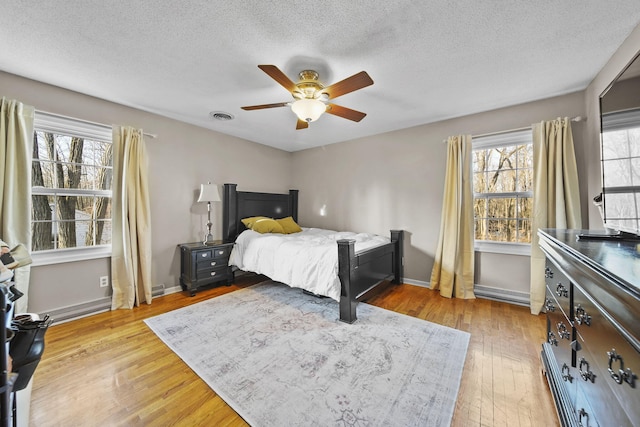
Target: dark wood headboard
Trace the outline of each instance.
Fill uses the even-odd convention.
[[[240,221],[244,218],[255,216],[264,216],[277,219],[291,216],[297,223],[298,207],[298,190],[289,190],[288,194],[248,192],[237,191],[237,184],[224,183],[223,208],[223,241],[226,243],[235,241],[236,237],[245,229],[245,225]]]

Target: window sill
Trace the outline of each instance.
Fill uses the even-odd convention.
[[[107,246],[101,246],[86,248],[87,247],[80,248],[57,250],[33,252],[31,255],[33,262],[32,266],[39,266],[57,264],[96,259],[112,257],[112,249],[110,245]]]
[[[475,241],[474,247],[475,251],[480,252],[514,255],[523,256],[531,256],[531,245],[526,243],[508,243],[502,242],[480,241]]]

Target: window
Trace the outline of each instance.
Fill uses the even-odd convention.
[[[483,242],[506,244],[525,244],[529,246],[531,242],[531,216],[533,201],[533,148],[531,130],[525,130],[477,138],[473,140],[473,181],[475,232],[476,246],[482,246]]]
[[[640,229],[640,109],[635,109],[619,112],[602,114],[602,161],[605,222],[608,227],[637,234]]]
[[[44,253],[71,256],[77,259],[88,258],[87,253],[110,253],[111,229],[112,136],[109,128],[90,123],[37,112],[35,119],[34,145],[32,165],[32,248],[33,254]]]

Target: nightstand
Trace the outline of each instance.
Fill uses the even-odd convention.
[[[181,267],[180,284],[183,290],[188,291],[193,297],[198,287],[223,282],[228,285],[233,282],[233,274],[232,269],[228,264],[231,251],[234,243],[222,243],[222,241],[217,241],[210,245],[206,245],[200,242],[179,244],[181,255]]]

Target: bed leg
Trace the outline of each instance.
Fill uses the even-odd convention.
[[[391,230],[391,241],[395,243],[395,248],[393,260],[394,278],[393,283],[398,284],[403,284],[403,269],[404,259],[403,252],[404,230]]]
[[[351,290],[352,283],[355,255],[355,240],[338,240],[338,251],[339,277],[341,284],[341,293],[339,305],[340,313],[340,320],[347,323],[353,323],[357,320],[356,313],[356,308],[357,304],[355,292]]]

